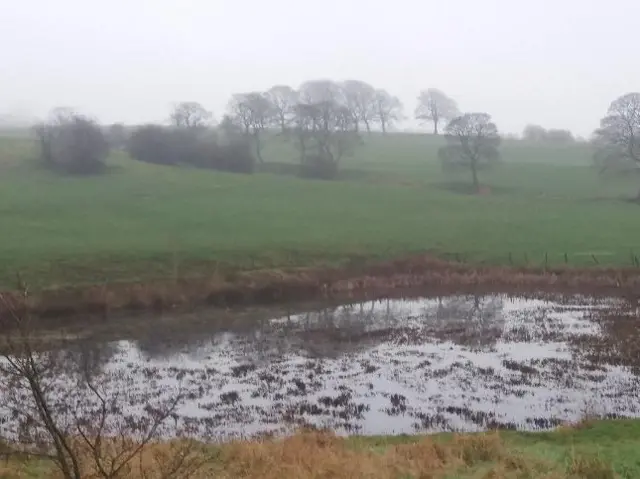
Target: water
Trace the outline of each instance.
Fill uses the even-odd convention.
[[[433,299],[388,300],[329,307],[299,314],[271,316],[268,312],[254,313],[250,319],[217,321],[211,311],[201,315],[197,328],[188,319],[174,318],[120,340],[83,345],[82,354],[90,350],[97,373],[110,380],[105,382],[105,394],[126,394],[128,411],[140,412],[145,404],[180,393],[184,397],[174,421],[189,425],[193,434],[221,438],[287,431],[304,424],[330,428],[340,433],[375,434],[422,433],[440,431],[472,431],[490,428],[544,429],[591,414],[613,417],[640,417],[640,323],[637,306],[619,299],[558,298],[554,301],[493,296],[457,296]]]

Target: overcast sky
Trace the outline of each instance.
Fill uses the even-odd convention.
[[[200,101],[220,118],[231,93],[266,89],[276,83],[297,86],[306,79],[363,79],[400,97],[411,115],[420,89],[438,87],[457,100],[462,111],[485,111],[492,114],[501,131],[518,132],[530,121],[548,127],[569,128],[580,135],[589,135],[614,98],[626,92],[640,90],[640,57],[637,31],[640,17],[640,0],[457,0],[453,1],[407,0],[83,0],[0,0],[0,112],[40,116],[53,106],[72,106],[105,122],[165,121],[172,103],[184,100]]]

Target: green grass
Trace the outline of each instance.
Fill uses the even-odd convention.
[[[640,420],[601,420],[588,423],[582,427],[561,428],[548,432],[526,432],[506,431],[499,433],[507,450],[528,459],[549,465],[549,470],[566,472],[574,462],[596,460],[614,471],[618,478],[632,479],[640,477]],[[413,443],[419,440],[420,436],[381,436],[379,437],[355,437],[348,439],[354,447],[382,451],[391,445]],[[443,441],[448,441],[452,435],[444,434],[437,437]],[[597,476],[593,479],[599,479],[605,476]],[[468,475],[459,477],[473,477]]]
[[[640,177],[600,177],[590,165],[590,152],[587,146],[541,147],[506,141],[503,147],[504,165],[481,174],[481,181],[494,189],[492,195],[479,197],[452,191],[448,186],[469,181],[467,173],[443,174],[435,154],[441,138],[402,134],[385,137],[375,135],[351,158],[344,159],[345,180],[330,182],[304,180],[289,176],[263,173],[247,176],[192,169],[146,165],[116,153],[109,159],[110,171],[102,176],[78,178],[61,177],[33,166],[34,146],[25,139],[0,138],[0,216],[2,223],[0,247],[0,286],[11,286],[18,271],[34,286],[45,286],[145,279],[207,272],[215,261],[238,267],[338,264],[356,255],[380,258],[427,251],[443,255],[459,255],[470,262],[503,264],[510,260],[541,265],[546,253],[550,264],[562,263],[566,252],[571,264],[593,265],[592,253],[602,265],[630,265],[630,252],[635,248],[640,256],[640,206],[620,200],[636,193]],[[271,139],[264,152],[268,162],[292,163],[296,156],[290,145]]]

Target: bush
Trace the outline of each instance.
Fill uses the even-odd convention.
[[[214,168],[227,171],[242,173],[251,173],[255,170],[256,164],[256,160],[252,152],[251,142],[243,139],[238,139],[227,144],[217,145],[217,151],[214,157]]]
[[[337,178],[338,174],[338,166],[337,162],[326,155],[318,154],[311,155],[307,155],[302,165],[301,171],[301,175],[306,178],[312,178],[330,180]]]
[[[106,136],[111,148],[116,149],[121,149],[125,148],[128,140],[128,132],[125,126],[119,123],[116,123],[109,126],[106,130]]]
[[[149,125],[138,128],[131,136],[128,141],[127,148],[130,155],[137,160],[149,163],[162,164],[168,165],[176,163],[176,154],[173,150],[174,146],[170,133],[167,129],[157,125]]]
[[[68,117],[62,118],[41,125],[36,128],[36,133],[40,140],[41,152],[40,158],[45,167],[69,174],[91,174],[101,172],[105,166],[105,161],[109,153],[109,144],[99,125],[94,121],[80,115],[74,114]]]
[[[244,139],[235,139],[225,144],[218,144],[208,130],[199,128],[167,128],[156,125],[147,125],[136,130],[131,136],[128,147],[128,151],[133,158],[145,162],[166,165],[186,165],[242,173],[252,173],[255,168],[255,159],[251,153],[251,143]]]

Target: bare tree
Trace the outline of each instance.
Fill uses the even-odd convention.
[[[640,167],[640,93],[628,93],[613,101],[608,109],[607,116],[601,120],[599,129],[595,131],[594,142],[596,148],[595,159],[603,172],[609,169],[616,169],[626,171],[631,169],[636,170]],[[640,202],[640,190],[636,198]]]
[[[229,102],[227,109],[228,111],[228,118],[235,124],[239,126],[243,129],[244,134],[248,136],[251,132],[252,122],[253,124],[252,113],[246,98],[246,94],[234,94]]]
[[[418,105],[415,111],[415,118],[433,123],[434,127],[434,134],[438,135],[440,122],[449,121],[456,117],[460,114],[456,102],[441,91],[435,88],[431,88],[421,92],[418,98]]]
[[[374,106],[374,118],[380,125],[383,133],[386,134],[388,128],[396,122],[401,120],[403,116],[403,105],[399,99],[383,89],[379,89],[375,91]]]
[[[547,130],[541,126],[537,125],[530,124],[524,127],[523,134],[523,139],[528,141],[535,142],[541,142],[545,140],[547,134]]]
[[[304,170],[311,176],[331,178],[337,174],[338,165],[342,157],[351,153],[360,140],[352,113],[345,105],[341,89],[336,83],[326,80],[319,80],[305,83],[301,88],[300,101],[295,108],[295,126],[294,131],[301,157],[301,162]]]
[[[338,106],[346,106],[346,102],[343,89],[339,84],[330,80],[323,79],[308,81],[302,84],[299,90],[299,103],[310,105],[324,105],[328,107],[334,108]]]
[[[246,136],[251,135],[254,141],[256,149],[256,156],[260,162],[264,162],[262,155],[262,134],[267,129],[273,114],[272,106],[269,100],[265,94],[257,92],[234,94],[229,105],[229,109],[231,116],[237,124],[242,125]]]
[[[450,121],[445,130],[445,137],[448,145],[439,148],[439,155],[444,166],[458,166],[471,170],[474,189],[479,192],[478,170],[484,166],[498,160],[500,156],[498,148],[501,140],[496,125],[492,122],[489,113],[467,113]]]
[[[212,118],[212,113],[207,110],[198,102],[182,102],[175,106],[173,111],[171,114],[171,120],[174,126],[182,128],[195,128],[207,126]]]
[[[371,130],[371,124],[374,120],[376,115],[376,92],[373,86],[365,82],[358,80],[349,80],[342,83],[344,95],[345,105],[348,109],[353,117],[357,132],[359,130],[359,126],[362,122],[369,134]]]
[[[554,144],[569,144],[575,142],[575,139],[571,131],[564,129],[546,129],[538,125],[527,125],[523,131],[523,139],[528,141],[541,143],[542,142]]]
[[[282,133],[286,132],[287,128],[291,122],[294,115],[294,109],[298,99],[298,94],[292,87],[285,85],[276,85],[268,90],[265,95],[271,105],[272,111],[272,119],[279,127]]]
[[[208,459],[202,446],[192,440],[174,441],[159,449],[153,445],[167,431],[166,424],[168,419],[176,419],[175,411],[182,399],[181,395],[140,404],[135,394],[127,392],[134,387],[120,384],[120,388],[108,387],[111,379],[121,381],[121,377],[109,377],[91,357],[70,355],[70,350],[61,345],[38,339],[27,311],[16,304],[26,304],[26,293],[20,301],[0,293],[0,303],[4,314],[0,321],[0,398],[0,414],[4,419],[0,424],[0,456],[20,458],[38,458],[50,461],[65,479],[99,478],[108,479],[139,477],[188,478],[201,468]],[[130,412],[137,405],[142,406],[138,414]],[[173,432],[180,437],[178,426]]]

